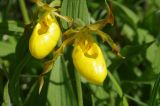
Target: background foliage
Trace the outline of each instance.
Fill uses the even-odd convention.
[[[77,79],[80,75],[75,71],[72,61],[71,55],[73,47],[71,46],[66,48],[64,55],[58,58],[51,72],[45,76],[45,84],[40,95],[38,91],[39,86],[38,81],[38,76],[42,71],[44,60],[37,60],[30,56],[27,48],[28,44],[27,39],[31,32],[32,28],[24,26],[32,21],[37,6],[28,0],[1,0],[0,3],[0,76],[0,103],[4,106],[18,105],[35,106],[35,105],[42,106],[81,106],[82,104],[85,106],[129,106],[160,106],[160,26],[160,0],[112,0],[108,1],[115,17],[115,22],[114,26],[107,25],[103,30],[104,32],[108,33],[119,46],[121,50],[122,55],[126,57],[125,59],[118,58],[111,50],[107,44],[103,44],[98,37],[97,40],[103,51],[108,66],[109,72],[104,84],[99,86],[88,83],[83,79],[81,79],[82,83]],[[56,2],[49,0],[43,0],[47,3],[52,3],[52,5],[61,3],[61,14],[69,16],[79,21],[83,24],[87,24],[92,23],[105,17],[107,13],[106,10],[105,0],[55,0]],[[62,31],[67,28],[67,24],[59,19]],[[50,59],[50,56],[46,58]]]

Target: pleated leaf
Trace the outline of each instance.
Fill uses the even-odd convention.
[[[62,57],[58,58],[51,72],[49,80],[48,90],[47,94],[48,104],[51,106],[76,106],[77,104],[76,105],[76,100],[75,96],[73,92],[73,89],[71,83],[71,79],[70,81],[69,76],[67,70],[67,69],[64,62],[62,58],[60,58]]]
[[[86,4],[86,0],[63,0],[61,10],[62,8],[61,13],[62,15],[71,17],[72,18],[75,20],[81,20],[83,23],[88,24],[90,23],[90,19],[88,9]],[[65,29],[68,27],[66,22],[64,21],[62,21],[62,24]]]

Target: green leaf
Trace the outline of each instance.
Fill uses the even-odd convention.
[[[71,80],[69,78],[68,72],[64,62],[62,59],[63,58],[58,58],[56,62],[55,61],[55,65],[52,70],[50,74],[48,89],[47,95],[48,103],[49,104],[52,106],[76,106],[77,104],[76,105],[76,100],[75,96],[73,92],[73,89],[71,84]]]
[[[154,41],[155,40],[153,36],[153,35],[150,34],[146,29],[138,28],[138,43],[141,44],[142,44]]]
[[[121,52],[122,52],[122,55],[126,57],[126,59],[130,57],[136,56],[137,55],[143,52],[152,44],[153,44],[154,41],[141,45],[133,45],[135,46],[128,45],[123,48]]]
[[[146,56],[149,61],[149,63],[150,61],[153,69],[153,72],[156,74],[160,73],[160,54],[159,56],[160,52],[160,45],[159,45],[155,43],[154,43],[147,49]]]
[[[105,99],[109,97],[108,93],[106,92],[102,86],[98,86],[91,84],[89,84],[90,88],[96,97],[100,99]]]
[[[0,25],[0,33],[5,34],[9,32],[16,32],[23,33],[24,29],[23,26],[22,28],[20,24],[19,26],[19,23],[15,21],[11,20],[10,20],[6,22],[1,22]]]
[[[52,1],[49,5],[51,7],[60,6],[61,4],[61,0],[56,0]]]
[[[7,82],[4,88],[4,90],[3,101],[2,106],[12,106],[10,100],[10,98],[8,90],[8,82]]]
[[[12,104],[15,105],[22,105],[22,101],[20,96],[19,85],[19,78],[20,74],[27,63],[30,61],[31,57],[29,54],[30,53],[26,53],[25,57],[20,61],[18,63],[16,66],[17,67],[13,70],[14,72],[14,74],[13,75],[9,77],[9,83],[8,88],[9,86],[9,92],[11,99]]]
[[[15,38],[10,36],[9,37],[7,41],[0,41],[0,56],[5,56],[15,52],[16,42]],[[6,36],[7,36],[7,35],[6,34]]]
[[[106,99],[109,98],[109,95],[102,86],[98,86],[91,84],[89,84],[89,86],[92,92],[92,104],[95,104],[96,106],[96,102],[99,102],[99,104],[104,104],[102,106],[107,104],[107,103]]]
[[[160,20],[160,11],[159,13],[160,9],[151,8],[151,10],[150,8],[147,12],[149,13],[145,15],[147,16],[144,16],[144,18],[142,24],[144,28],[145,28],[150,32],[156,36],[157,36],[157,33],[160,33],[159,26],[160,22],[159,18]]]
[[[155,3],[160,9],[160,0],[156,0],[152,2],[156,2]]]
[[[27,97],[26,97],[24,102],[24,106],[37,106],[35,105],[40,106],[44,106],[46,103],[46,98],[47,86],[45,86],[44,87],[40,95],[38,91],[39,85],[38,80],[36,81],[35,82],[31,87],[30,90],[27,95]],[[45,84],[47,85],[49,83]]]
[[[25,55],[28,50],[29,41],[25,35],[21,36],[21,37],[18,42],[16,46],[16,57],[19,59],[23,59]]]
[[[117,6],[118,9],[120,9],[118,10],[122,12],[121,15],[122,13],[126,15],[126,18],[128,18],[135,24],[137,24],[139,20],[139,17],[130,9],[124,5],[121,4],[115,1],[112,1],[115,6]]]
[[[130,60],[130,59],[135,57],[133,56],[137,56],[139,54],[144,53],[151,44],[153,44],[154,41],[141,45],[126,45],[123,49],[122,47],[121,54],[126,58],[124,59],[117,59],[113,60],[111,65],[109,67],[110,70],[115,70],[124,62],[122,61]]]
[[[153,36],[154,35],[151,35],[148,31],[148,30],[141,28],[137,28],[137,35],[135,34],[134,29],[129,26],[130,25],[125,24],[124,26],[123,24],[122,34],[126,36],[124,37],[126,37],[132,42],[136,40],[138,40],[138,44],[142,44],[150,42],[154,40],[155,40]]]
[[[134,28],[135,31],[136,29],[136,27],[139,20],[139,18],[132,10],[125,6],[121,4],[116,1],[112,1],[114,9],[116,10],[114,11],[115,15],[117,15],[122,18],[120,19],[123,20],[123,21],[128,23],[128,25],[129,25],[133,28]]]
[[[79,19],[83,21],[84,23],[89,24],[90,22],[90,18],[88,10],[86,3],[86,0],[63,0],[61,10],[62,8],[61,14],[65,16],[68,16],[74,19]],[[65,29],[67,28],[67,23],[63,21],[62,20],[62,24]]]
[[[23,59],[25,57],[26,53],[27,51],[28,53],[29,47],[29,40],[32,33],[33,27],[32,28],[31,24],[27,25],[26,25],[24,30],[23,37],[22,35],[18,42],[16,48],[16,55],[18,59]]]
[[[133,41],[134,41],[135,36],[135,32],[134,31],[129,25],[125,24],[124,23],[122,30],[122,34],[132,42]]]

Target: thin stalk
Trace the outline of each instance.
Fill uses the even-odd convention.
[[[19,2],[19,4],[22,14],[25,24],[29,24],[30,22],[29,16],[28,13],[24,0],[18,0]]]
[[[156,106],[156,99],[158,92],[160,88],[160,73],[159,73],[157,78],[154,84],[152,92],[150,99],[150,103],[149,106]]]
[[[121,101],[123,104],[123,106],[129,106],[128,102],[126,98],[123,94],[123,92],[120,86],[117,81],[111,73],[112,72],[108,71],[108,75],[110,78],[110,79],[112,82],[118,94],[122,99],[122,101]]]
[[[83,99],[82,90],[80,77],[79,73],[75,71],[75,73],[76,85],[78,98],[78,106],[83,106]]]
[[[111,91],[110,94],[110,105],[113,106],[115,105],[115,96],[113,91]]]
[[[126,97],[131,100],[137,103],[141,106],[147,106],[149,105],[145,103],[132,97],[129,95],[125,94]]]

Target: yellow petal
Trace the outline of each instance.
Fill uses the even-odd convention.
[[[53,49],[56,45],[60,37],[60,28],[54,16],[53,18],[50,14],[46,14],[41,18],[40,22],[38,22],[33,30],[32,34],[29,41],[29,49],[31,53],[32,56],[38,59],[40,59],[46,57]]]
[[[101,50],[97,44],[93,42],[94,43],[87,42],[89,41],[84,41],[84,45],[80,44],[76,44],[73,50],[72,56],[74,65],[75,65],[75,67],[80,74],[85,78],[91,82],[97,84],[102,84],[105,79],[107,75],[107,70],[105,61]]]

